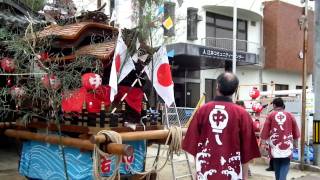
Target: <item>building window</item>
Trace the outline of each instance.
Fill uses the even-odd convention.
[[[222,48],[230,50],[232,49],[233,27],[233,18],[231,17],[221,15],[209,12],[206,12],[206,36],[207,38],[206,45],[211,46]],[[247,36],[247,21],[239,19],[237,21],[237,39],[240,40],[244,40],[242,41],[237,41],[237,50],[242,51],[246,51],[247,49],[247,42],[246,44]]]
[[[278,90],[289,90],[289,85],[283,84],[275,84],[275,88],[276,92]]]
[[[262,91],[267,91],[268,90],[268,86],[266,85],[262,85]]]
[[[296,85],[296,88],[297,90],[302,89],[302,86],[298,85]],[[308,86],[306,86],[306,89],[308,89]]]
[[[283,84],[275,84],[275,89],[276,91],[281,90],[289,90],[289,85]],[[275,97],[288,97],[288,95],[275,95]]]
[[[205,79],[205,90],[206,94],[205,101],[206,102],[212,101],[216,94],[216,80],[214,79]]]
[[[182,69],[176,68],[178,69],[172,69],[172,73],[173,77],[183,78],[194,79],[200,79],[200,71],[198,70],[188,70]]]
[[[199,39],[197,37],[197,31],[198,15],[198,9],[196,8],[189,7],[187,10],[187,40],[195,40]]]
[[[170,16],[173,22],[175,22],[175,3],[173,2],[164,2],[164,20],[165,20]],[[176,23],[173,23],[173,27],[168,30],[165,27],[164,30],[164,36],[166,36],[170,37],[175,35],[175,26],[174,24]]]

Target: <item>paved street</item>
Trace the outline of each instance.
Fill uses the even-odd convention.
[[[7,140],[9,139],[3,137],[3,135],[0,135],[0,179],[3,180],[19,180],[24,179],[23,177],[19,176],[17,169],[18,167],[19,156],[18,149],[15,143],[12,142],[15,140]]]
[[[264,170],[268,167],[265,165],[251,165],[251,169],[253,173],[252,177],[249,179],[256,180],[273,180],[274,178],[274,172],[269,172]],[[287,180],[295,179],[298,180],[315,180],[320,179],[320,173],[311,172],[305,171],[303,172],[299,170],[291,169],[290,169]]]
[[[274,180],[274,172],[269,172],[264,170],[267,168],[267,165],[260,163],[259,164],[257,160],[257,163],[253,164],[253,162],[250,166],[250,170],[251,168],[252,176],[248,179],[253,180]],[[320,179],[320,172],[313,172],[305,171],[303,172],[299,170],[294,169],[290,169],[288,176],[288,180],[294,179],[299,180],[316,180]],[[160,179],[170,179],[172,178],[171,165],[169,162],[164,169],[160,173]],[[178,169],[176,171],[178,176],[182,175],[187,173],[187,166],[185,162],[180,162],[182,163],[175,163],[175,167]],[[148,150],[151,155],[155,154],[155,150],[156,150],[155,146],[151,146]],[[184,159],[184,155],[180,155],[179,157],[175,156],[174,158],[175,160],[179,160]],[[190,160],[194,161],[193,160],[193,158],[191,156]],[[194,166],[194,164],[192,161],[192,165]]]

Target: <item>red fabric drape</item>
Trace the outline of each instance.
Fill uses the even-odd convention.
[[[62,108],[63,112],[80,112],[82,111],[82,107],[84,100],[86,103],[87,111],[89,112],[96,113],[100,112],[101,107],[101,103],[104,102],[106,107],[110,106],[110,101],[109,97],[110,93],[110,87],[108,86],[101,86],[95,90],[91,92],[87,91],[84,87],[75,90],[64,94],[63,96],[62,103]]]
[[[142,105],[143,96],[143,92],[141,88],[134,88],[136,87],[131,88],[131,90],[129,86],[119,86],[118,89],[118,93],[115,98],[115,102],[119,102],[123,96],[124,94],[128,92],[128,94],[126,98],[125,99],[126,103],[135,111],[139,113],[141,113]],[[130,89],[130,91],[128,90]]]

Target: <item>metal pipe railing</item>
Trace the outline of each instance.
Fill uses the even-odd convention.
[[[209,37],[205,37],[207,38],[202,38],[202,45],[224,49],[228,50],[232,50],[232,46],[233,40],[232,38],[225,38]],[[252,53],[256,54],[260,54],[259,52],[261,48],[260,44],[256,42],[252,42],[250,41],[237,39],[237,51],[244,52]]]

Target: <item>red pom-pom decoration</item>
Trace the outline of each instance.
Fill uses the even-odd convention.
[[[253,103],[252,109],[255,113],[259,113],[262,112],[263,108],[263,106],[259,103],[255,103],[254,105]]]
[[[6,58],[2,58],[1,61],[1,67],[3,71],[7,73],[11,73],[14,72],[15,68],[16,67],[13,59],[5,57]]]
[[[252,89],[249,94],[249,96],[253,99],[255,99],[259,97],[260,95],[260,91],[255,87],[253,88]]]
[[[90,90],[95,90],[100,87],[102,83],[102,79],[100,75],[99,74],[91,73],[87,73],[82,75],[82,85],[85,89]]]
[[[10,88],[10,93],[13,98],[19,98],[23,97],[26,93],[23,87],[14,86]]]
[[[49,55],[48,52],[42,52],[37,55],[37,56],[40,61],[47,61],[45,60],[49,59]]]
[[[46,89],[50,89],[57,90],[61,87],[61,82],[56,75],[49,75],[48,74],[44,75],[41,79],[41,82],[42,84]]]

